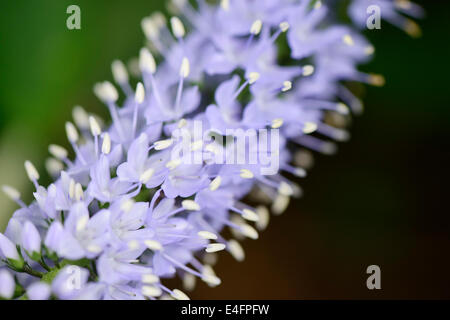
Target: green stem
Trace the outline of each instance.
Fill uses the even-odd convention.
[[[45,262],[44,258],[42,256],[40,261],[38,261],[41,266],[47,271],[50,271],[51,269]]]
[[[43,273],[34,270],[27,264],[25,264],[22,271],[20,272],[24,272],[31,275],[35,277],[41,278],[43,277]]]

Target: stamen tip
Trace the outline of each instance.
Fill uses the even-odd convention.
[[[250,33],[254,35],[258,35],[261,31],[262,27],[262,22],[259,18],[252,23],[252,25],[250,31]]]
[[[19,200],[21,196],[20,192],[16,189],[12,187],[7,185],[3,185],[2,188],[2,190],[6,196],[10,198],[10,199],[14,201],[18,201]]]
[[[111,66],[114,79],[116,83],[121,84],[127,83],[129,79],[128,73],[126,68],[122,61],[118,60],[114,60]]]
[[[184,37],[185,33],[185,29],[183,24],[179,18],[175,16],[170,19],[170,21],[172,30],[176,38],[180,38]]]

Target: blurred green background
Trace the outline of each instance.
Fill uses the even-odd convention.
[[[257,242],[246,241],[247,261],[239,264],[223,253],[216,268],[224,283],[219,288],[211,289],[203,285],[190,295],[194,298],[274,298],[296,299],[303,298],[450,298],[450,222],[448,204],[450,120],[448,78],[450,53],[448,16],[450,2],[436,1],[421,1],[429,15],[422,23],[424,36],[416,41],[384,22],[381,30],[366,32],[377,48],[376,60],[364,69],[386,75],[387,85],[383,88],[368,88],[365,97],[366,113],[354,121],[351,141],[342,145],[338,155],[333,157],[318,157],[311,175],[300,182],[305,191],[305,197],[294,202],[283,216],[274,218],[266,231]],[[137,54],[144,41],[139,20],[153,11],[165,8],[165,1],[145,0],[102,0],[92,1],[17,0],[3,1],[0,7],[0,184],[10,184],[22,191],[24,200],[31,201],[32,184],[27,181],[23,166],[24,159],[32,160],[43,174],[48,143],[57,143],[67,146],[63,123],[69,119],[73,105],[80,104],[90,111],[105,115],[105,110],[92,93],[92,86],[97,81],[110,78],[110,62],[117,57],[126,61]],[[378,264],[382,272],[382,291],[368,291],[365,285],[367,265]],[[71,3],[81,6],[82,30],[69,31],[66,27],[66,9]],[[0,199],[0,229],[4,228],[6,222],[16,207],[1,194]]]

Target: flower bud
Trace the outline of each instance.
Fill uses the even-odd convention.
[[[21,242],[23,247],[26,251],[29,256],[34,260],[39,260],[41,255],[40,256],[41,246],[41,238],[37,229],[31,222],[27,221],[24,226],[21,237]]]
[[[22,258],[20,257],[17,249],[14,243],[5,236],[4,235],[0,233],[0,251],[2,254],[8,261],[14,267],[18,269],[22,269],[24,262]]]
[[[0,298],[8,299],[12,298],[15,290],[15,284],[13,276],[7,271],[5,270],[0,270]]]

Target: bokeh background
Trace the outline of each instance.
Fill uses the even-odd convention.
[[[366,32],[377,48],[376,61],[363,68],[386,75],[387,83],[384,88],[367,88],[365,95],[366,112],[354,121],[351,130],[353,137],[349,143],[341,144],[339,154],[333,157],[317,156],[311,175],[300,182],[305,191],[304,198],[293,202],[285,215],[274,217],[259,241],[245,241],[247,257],[245,263],[238,263],[226,254],[221,255],[216,270],[224,282],[215,290],[201,284],[190,297],[209,299],[407,299],[431,299],[450,298],[450,212],[449,208],[450,158],[450,96],[448,86],[450,44],[448,18],[450,2],[442,0],[417,1],[427,9],[428,17],[421,23],[425,36],[415,41],[384,22],[381,30]],[[16,0],[3,2],[0,6],[0,184],[10,184],[21,190],[26,200],[30,202],[32,189],[23,169],[24,159],[31,159],[43,173],[48,144],[55,143],[67,146],[63,125],[70,117],[72,107],[77,104],[101,115],[106,111],[92,93],[92,84],[99,80],[110,79],[110,62],[118,57],[126,61],[136,55],[144,40],[139,21],[156,9],[164,9],[167,1],[145,0],[75,0]],[[82,13],[82,31],[69,31],[66,27],[66,8],[71,4],[80,5]],[[382,273],[382,290],[369,291],[366,287],[366,267],[372,264],[380,265]],[[0,199],[0,230],[4,229],[7,220],[16,207],[1,194]]]

